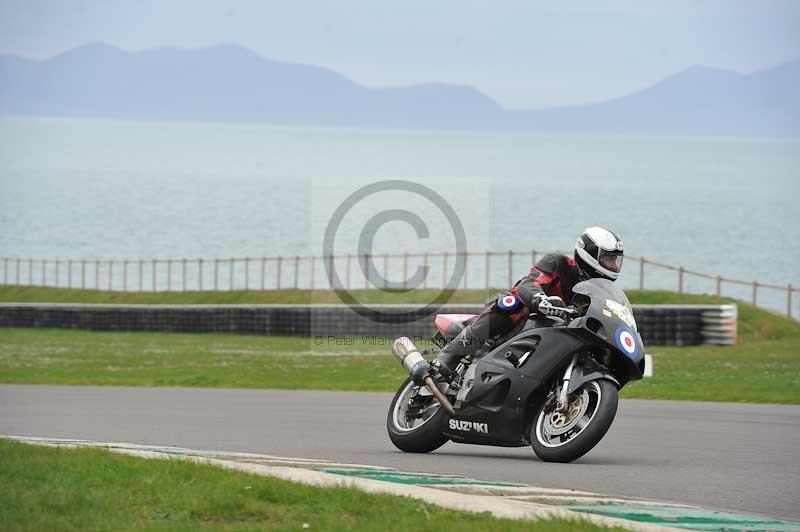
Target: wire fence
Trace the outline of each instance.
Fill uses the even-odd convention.
[[[352,289],[408,289],[453,287],[482,289],[511,287],[545,252],[508,250],[461,253],[389,253],[370,255],[292,256],[197,259],[25,259],[2,256],[2,284],[12,286],[35,286],[114,291],[159,292],[313,289],[331,289],[330,272],[335,271],[339,279],[338,287]],[[621,278],[624,288],[664,289],[685,293],[704,293],[737,298],[765,308],[777,310],[794,319],[800,314],[794,305],[800,299],[793,296],[800,287],[762,283],[712,275],[658,262],[644,257],[626,256],[625,274]],[[455,286],[450,282],[458,263],[463,264],[463,273]],[[637,274],[630,275],[631,261],[638,265]]]

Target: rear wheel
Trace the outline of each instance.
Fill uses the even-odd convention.
[[[448,418],[447,414],[432,396],[418,396],[419,387],[409,378],[403,384],[395,395],[390,405],[387,417],[387,431],[391,441],[399,449],[406,452],[424,453],[433,451],[448,441],[448,437],[443,434]]]
[[[587,382],[568,396],[567,407],[563,412],[556,411],[554,401],[545,402],[540,407],[531,429],[531,443],[534,451],[542,460],[552,462],[570,462],[584,455],[598,443],[610,428],[616,414],[618,402],[618,390],[615,384],[605,378]]]

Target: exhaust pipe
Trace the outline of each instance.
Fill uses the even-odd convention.
[[[392,349],[393,354],[409,373],[415,383],[424,385],[429,390],[444,409],[451,417],[455,415],[454,409],[447,398],[442,393],[435,384],[429,373],[430,365],[423,357],[408,337],[400,337],[393,342]]]

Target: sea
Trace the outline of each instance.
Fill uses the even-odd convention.
[[[472,287],[485,283],[485,250],[499,253],[491,258],[490,284],[501,286],[530,268],[530,251],[570,250],[583,228],[598,225],[611,228],[623,237],[626,254],[706,273],[762,283],[800,286],[800,141],[794,139],[696,138],[350,129],[207,123],[182,123],[52,118],[0,118],[0,256],[27,259],[179,259],[281,256],[318,256],[330,251],[340,254],[470,252],[467,279]],[[648,267],[646,287],[677,288],[676,273]],[[786,293],[761,291],[759,300],[785,312]],[[621,279],[626,286],[639,286],[639,267],[630,260]],[[686,279],[685,290],[713,292],[713,282]],[[750,299],[750,287],[726,287],[730,295]],[[502,254],[516,251],[510,272]],[[392,259],[389,275],[399,276],[398,259]]]

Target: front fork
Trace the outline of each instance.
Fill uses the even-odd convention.
[[[556,411],[562,412],[566,411],[568,405],[567,396],[567,392],[574,367],[578,360],[578,356],[576,353],[572,358],[563,375],[561,387],[558,394],[556,406]]]

